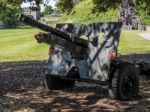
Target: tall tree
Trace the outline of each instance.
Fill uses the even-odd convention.
[[[5,25],[9,27],[13,27],[16,26],[17,23],[15,19],[15,14],[20,11],[20,1],[18,0],[19,1],[13,0],[0,0],[0,20],[2,20],[5,24]]]
[[[46,5],[43,12],[45,14],[51,14],[53,12],[53,8],[49,5]]]
[[[112,0],[114,1],[110,0],[93,0],[93,1],[95,4],[97,9],[105,9],[106,10],[110,8],[117,8],[118,6],[123,0]],[[149,8],[150,4],[150,1],[148,0],[128,0],[128,1],[133,3],[134,5],[135,3],[136,8],[139,9],[146,9],[150,11],[150,6]]]
[[[119,4],[120,4],[122,0],[112,0],[114,1],[110,0],[93,0],[93,3],[96,5],[95,10],[96,11],[100,12],[104,12],[108,10],[110,8],[117,8]]]
[[[59,2],[58,0],[56,5],[58,9],[59,10],[60,10],[64,12],[70,12],[74,5],[72,0],[59,0]]]
[[[57,9],[64,12],[68,12],[69,13],[76,4],[84,0],[56,0],[56,5]]]

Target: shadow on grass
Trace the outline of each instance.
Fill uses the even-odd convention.
[[[150,80],[144,79],[142,79],[140,92],[142,96],[141,99],[133,101],[123,102],[124,101],[111,100],[108,96],[108,90],[106,87],[105,89],[98,85],[85,83],[81,82],[76,82],[75,87],[71,89],[55,90],[52,91],[48,93],[46,90],[45,83],[45,77],[44,73],[46,69],[46,61],[25,61],[23,62],[10,62],[0,63],[0,94],[1,92],[0,99],[0,111],[8,110],[9,111],[25,111],[42,112],[61,111],[62,109],[66,111],[103,111],[101,112],[126,111],[132,112],[134,111],[139,112],[146,111],[150,111]]]

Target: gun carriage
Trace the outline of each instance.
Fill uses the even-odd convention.
[[[126,61],[122,61],[122,59],[117,55],[118,53],[117,48],[119,44],[119,40],[122,24],[121,22],[96,23],[92,23],[88,25],[67,23],[61,24],[56,24],[56,29],[36,21],[28,16],[21,14],[17,14],[17,19],[31,26],[36,27],[46,32],[43,33],[39,33],[35,35],[36,40],[40,43],[45,43],[50,45],[50,51],[51,53],[48,61],[47,68],[46,79],[47,85],[49,89],[60,89],[64,87],[73,87],[76,80],[77,81],[82,81],[101,84],[102,85],[108,85],[113,97],[117,99],[124,100],[128,100],[138,96],[139,86],[139,80],[138,76],[140,73],[140,65],[136,63],[131,63]],[[81,39],[82,35],[83,36],[87,37],[87,40]],[[104,36],[99,36],[101,34]]]

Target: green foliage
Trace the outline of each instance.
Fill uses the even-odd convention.
[[[144,25],[150,25],[150,16],[148,17],[143,17],[142,20]]]
[[[112,0],[114,1],[110,0],[93,0],[93,3],[96,4],[97,9],[98,8],[107,10],[109,8],[113,8],[111,7],[116,8],[118,7],[118,5],[124,0]],[[149,8],[150,4],[150,1],[148,0],[128,0],[129,3],[132,4],[136,5],[137,8],[141,8],[143,10],[149,10],[150,12],[150,6]]]
[[[141,17],[142,22],[147,25],[150,25],[150,1],[148,0],[128,0],[129,3],[133,4],[136,8],[138,12],[140,17]],[[93,0],[94,4],[96,5],[95,8],[95,13],[96,11],[103,12],[108,11],[109,8],[115,8],[115,10],[118,6],[122,1],[123,0],[112,0],[114,1],[110,0]]]
[[[43,12],[45,14],[51,14],[53,12],[53,8],[51,6],[47,5],[46,5]]]
[[[74,6],[84,0],[57,0],[56,6],[57,8],[57,10],[65,12],[70,13],[71,11],[74,7]]]
[[[20,0],[5,0],[7,2],[5,3],[12,4],[14,6],[18,6],[23,2]],[[3,1],[4,1],[4,0],[3,0]]]
[[[74,5],[74,4],[72,0],[59,0],[56,5],[58,10],[60,10],[64,12],[70,12]]]
[[[62,17],[64,15],[62,14],[49,14],[51,15],[47,15],[47,17]]]
[[[15,2],[12,3],[8,0],[10,2],[7,2],[7,0],[3,1],[5,0],[0,0],[0,20],[2,20],[5,24],[7,27],[15,27],[17,25],[17,21],[15,19],[15,14],[20,11],[19,4],[19,3],[14,5]]]
[[[92,0],[84,0],[76,5],[75,6],[70,13],[63,16],[61,22],[78,22],[86,24],[93,22],[101,22],[99,21],[103,22],[114,21],[117,19],[117,15],[118,13],[116,9],[110,8],[109,8],[107,12],[102,12],[96,11],[96,12],[94,11],[95,5]]]
[[[95,3],[94,11],[97,12],[97,11],[100,12],[104,12],[108,11],[109,8],[113,8],[116,9],[121,2],[121,0],[112,0],[114,1],[110,0],[93,0],[94,5]]]
[[[39,5],[39,4],[44,0],[35,0],[35,1],[37,5],[38,7]]]
[[[118,7],[122,1],[122,0],[88,0],[78,0],[78,3],[73,5],[73,8],[72,5],[70,5],[71,7],[69,11],[65,10],[67,12],[66,15],[64,15],[61,22],[80,22],[85,23],[101,21],[105,22],[106,21],[113,21],[118,19]],[[144,25],[150,25],[150,4],[149,0],[127,0],[131,3],[129,4],[133,4],[137,10],[140,17]],[[69,3],[64,1],[68,1],[66,0],[60,0],[58,1],[62,1],[58,3],[61,3],[59,7],[65,8],[65,6],[66,5],[69,5]],[[72,0],[69,2],[74,1]],[[66,4],[64,5],[61,5],[63,4]]]
[[[149,8],[150,4],[149,0],[148,1],[144,0],[147,2],[142,2],[138,1],[136,4],[137,9],[143,23],[144,24],[146,25],[150,25],[150,6]]]

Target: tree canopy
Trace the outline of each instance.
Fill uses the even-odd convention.
[[[93,1],[95,4],[97,9],[103,9],[107,10],[109,8],[117,8],[118,6],[123,0],[112,0],[114,1],[110,0],[93,0]],[[150,4],[150,1],[148,0],[127,0],[131,3],[134,4],[136,8],[140,10],[141,9],[149,10],[150,12],[150,6],[149,8]]]
[[[25,2],[34,1],[32,0],[0,0],[0,20],[3,20],[7,25],[11,26],[16,24],[14,17],[15,13],[19,12],[20,10],[20,6],[23,1]],[[122,1],[123,0],[92,0],[95,5],[94,10],[93,12],[97,12],[106,11],[111,8],[117,8],[118,6]],[[137,9],[141,17],[144,18],[150,17],[150,4],[149,0],[129,0],[130,2],[134,2],[133,3]],[[56,8],[59,10],[69,13],[73,9],[75,5],[84,0],[55,0],[56,2]],[[39,8],[40,3],[44,3],[44,0],[35,0],[36,3]],[[47,10],[51,10],[50,7],[49,8],[46,4],[45,13],[49,13],[48,12]],[[47,1],[46,3],[50,2],[52,0],[45,0]]]
[[[114,1],[110,0],[93,0],[93,2],[96,6],[95,5],[95,10],[99,12],[100,11],[107,11],[107,9],[112,8],[117,8],[118,6],[122,1],[123,0],[112,0]],[[59,10],[67,12],[70,12],[75,5],[80,2],[84,0],[55,0],[57,1],[56,6]],[[148,0],[128,0],[129,2],[133,2],[133,4],[135,4],[137,9],[141,9],[150,11],[150,6],[149,8],[150,4],[150,1]]]
[[[45,14],[51,14],[53,12],[53,8],[49,5],[46,5],[43,12]]]
[[[117,8],[118,6],[122,1],[123,0],[112,0],[114,1],[110,0],[92,0],[95,5],[97,6],[94,8],[98,10],[96,11],[101,11],[105,10],[104,11],[108,9],[109,8]],[[70,12],[75,5],[80,2],[84,0],[54,0],[56,1],[56,5],[57,9],[65,12]],[[139,10],[140,7],[140,9],[144,9],[150,11],[150,4],[149,0],[128,0],[129,2],[133,2]],[[44,3],[45,0],[1,0],[0,1],[7,1],[7,3],[15,5],[19,5],[24,1],[24,2],[35,1],[38,7],[40,5],[38,4]],[[52,0],[46,0],[46,3],[50,2]]]
[[[5,25],[9,27],[13,27],[16,26],[17,23],[15,19],[15,14],[20,11],[20,7],[19,6],[20,2],[18,2],[15,0],[0,0],[0,20],[2,20],[5,24]]]

